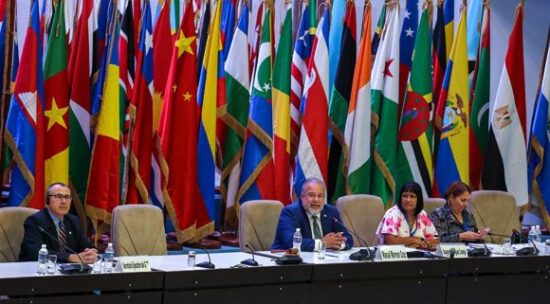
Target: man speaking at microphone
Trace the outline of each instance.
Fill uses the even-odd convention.
[[[24,235],[19,256],[19,261],[36,261],[42,244],[46,244],[49,254],[53,254],[57,255],[57,262],[62,262],[80,263],[80,260],[76,254],[71,253],[71,250],[77,253],[85,264],[90,264],[94,262],[97,251],[83,234],[78,217],[68,214],[71,206],[71,192],[67,185],[60,183],[54,183],[48,187],[46,201],[46,207],[40,211],[33,214],[26,219],[24,225]]]
[[[324,184],[322,180],[313,177],[305,180],[303,184],[301,193],[300,200],[287,206],[282,210],[277,227],[276,236],[271,248],[273,250],[281,249],[285,250],[293,247],[293,236],[297,228],[301,228],[302,238],[301,251],[319,251],[322,242],[326,244],[326,248],[337,249],[350,249],[353,243],[353,239],[345,227],[343,227],[338,210],[332,206],[326,204],[325,199],[326,197]]]

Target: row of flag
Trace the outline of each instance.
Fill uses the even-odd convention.
[[[438,1],[408,0],[402,17],[398,1],[387,1],[373,29],[371,3],[366,4],[360,21],[353,2],[343,0],[319,6],[313,1],[301,3],[299,14],[293,13],[293,2],[285,2],[282,26],[276,31],[274,1],[261,1],[255,12],[245,0],[185,1],[181,11],[179,1],[163,1],[154,15],[149,1],[77,1],[51,1],[52,16],[42,13],[34,0],[25,42],[2,40],[11,43],[11,64],[3,70],[14,76],[3,136],[5,167],[11,186],[9,204],[42,208],[45,187],[56,180],[70,185],[78,214],[89,217],[100,231],[111,222],[112,208],[124,203],[152,203],[164,209],[175,229],[179,242],[194,242],[213,232],[216,220],[234,228],[239,205],[254,199],[276,199],[288,205],[299,193],[304,179],[313,176],[326,181],[329,203],[346,194],[366,193],[380,196],[387,206],[391,205],[401,184],[413,180],[420,184],[426,196],[442,196],[451,182],[459,179],[478,188],[508,191],[514,195],[519,207],[528,203],[531,192],[548,220],[550,194],[544,185],[550,174],[547,149],[549,144],[548,103],[549,88],[547,60],[530,131],[526,129],[524,69],[523,64],[523,5],[518,6],[494,106],[489,109],[490,4],[476,0],[463,8],[455,31],[454,0]],[[0,1],[1,36],[9,26],[10,1]],[[221,218],[215,195],[218,185],[226,207]],[[480,24],[478,36],[466,31],[466,24]],[[14,55],[21,44],[21,59]],[[68,19],[66,9],[76,13]]]

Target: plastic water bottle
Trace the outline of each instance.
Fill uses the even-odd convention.
[[[47,272],[48,252],[46,244],[42,244],[38,254],[38,265],[37,274],[41,275],[45,275]]]
[[[189,268],[193,268],[195,267],[196,255],[195,251],[190,251],[188,252],[187,267]]]
[[[296,228],[296,230],[293,236],[293,248],[295,248],[301,251],[302,237],[301,230],[300,228]]]
[[[535,241],[536,235],[536,226],[531,226],[530,230],[528,234],[528,242],[531,243],[533,241]]]
[[[114,250],[113,245],[112,243],[108,243],[108,246],[105,251],[103,256],[104,264],[103,271],[107,273],[108,273],[112,272],[114,255]]]
[[[535,231],[534,240],[538,245],[541,241],[542,235],[542,233],[540,229],[540,225],[536,225],[535,227]]]

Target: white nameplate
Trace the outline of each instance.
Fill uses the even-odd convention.
[[[128,273],[131,272],[150,272],[151,270],[148,256],[120,256],[116,265],[115,271],[118,272]]]
[[[399,245],[380,245],[382,246],[378,246],[378,250],[377,251],[376,256],[378,260],[389,261],[394,261],[407,260],[408,258],[407,254],[407,250],[405,246]]]
[[[451,254],[454,250],[454,258],[467,258],[468,256],[467,248],[465,244],[463,243],[440,243],[437,248],[436,254],[439,255],[444,256],[448,258],[451,258]]]

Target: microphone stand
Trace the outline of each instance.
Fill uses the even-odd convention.
[[[252,254],[252,258],[246,259],[240,262],[240,264],[246,265],[249,266],[259,266],[258,262],[255,260],[254,253],[255,250],[249,244],[245,244],[246,248],[248,248],[250,251],[251,256]]]
[[[42,226],[38,226],[38,229],[57,244],[58,244],[59,247],[64,249],[72,254],[76,255],[80,262],[79,265],[70,264],[66,266],[61,268],[60,271],[61,272],[65,274],[84,273],[89,273],[92,269],[90,266],[86,265],[82,259],[79,254],[78,254],[73,250],[67,246],[63,246],[56,237],[53,236],[45,230]]]
[[[215,269],[215,265],[211,262],[211,258],[209,253],[206,249],[198,247],[197,249],[204,251],[207,254],[208,260],[209,261],[205,261],[197,264],[194,266],[198,267],[210,269]]]
[[[368,260],[372,261],[374,260],[374,256],[369,247],[368,243],[353,231],[348,228],[336,218],[332,217],[333,221],[338,224],[349,232],[354,236],[360,241],[363,242],[366,247],[367,248],[360,249],[356,252],[351,254],[349,257],[352,260],[360,260],[358,261]]]

